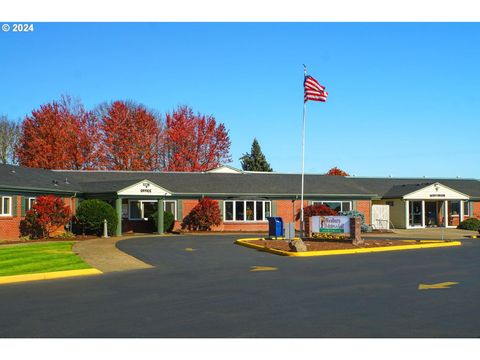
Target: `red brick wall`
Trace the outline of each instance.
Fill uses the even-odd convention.
[[[477,202],[473,202],[473,216],[476,218],[480,219],[480,201],[475,201]]]
[[[0,240],[15,240],[19,238],[20,234],[20,221],[25,218],[21,216],[22,197],[17,195],[12,195],[12,202],[14,196],[16,197],[17,201],[17,209],[16,216],[10,216],[6,217],[0,216]],[[74,199],[68,197],[64,199],[65,204],[69,206],[73,215],[75,212]],[[51,235],[56,235],[64,232],[63,226],[58,229]],[[14,211],[11,212],[14,213]]]
[[[357,200],[356,203],[356,210],[362,212],[365,216],[365,223],[367,224],[371,224],[371,201],[369,200]]]
[[[292,222],[296,222],[296,229],[299,230],[300,228],[300,220],[295,221],[295,216],[299,211],[301,206],[301,200],[295,200],[294,207],[291,200],[277,200],[273,202],[275,202],[277,207],[277,216],[282,217],[284,223]],[[308,201],[304,200],[304,207],[308,206]]]
[[[22,218],[20,217],[21,211],[21,197],[16,195],[17,201],[17,217],[9,216],[0,216],[0,240],[13,240],[19,238],[19,228],[20,222]],[[12,202],[14,197],[12,196]],[[14,211],[11,212],[14,213]]]

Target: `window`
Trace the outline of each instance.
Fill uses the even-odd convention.
[[[456,216],[458,216],[460,213],[460,201],[458,200],[454,200],[452,201],[448,201],[448,209],[449,215]]]
[[[31,198],[26,198],[26,209],[24,210],[28,211],[31,210],[35,201],[35,197],[29,197]]]
[[[142,220],[150,218],[157,210],[158,204],[158,200],[129,200],[129,214],[128,218],[131,220]],[[170,212],[174,215],[174,219],[177,220],[176,211],[176,200],[167,200],[163,202],[164,206],[164,211]]]
[[[270,201],[236,200],[229,200],[224,202],[224,221],[265,221],[266,217],[270,216],[270,212],[271,205]]]
[[[338,212],[343,211],[348,211],[352,210],[351,201],[313,201],[312,203],[313,205],[318,204],[323,204],[334,210]]]
[[[0,216],[11,216],[12,214],[12,197],[6,196],[0,196],[1,203],[0,206]]]
[[[470,203],[467,201],[463,201],[463,208],[464,216],[470,216]]]

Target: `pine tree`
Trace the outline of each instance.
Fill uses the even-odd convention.
[[[251,153],[246,153],[240,158],[242,167],[243,170],[248,171],[256,171],[271,172],[273,171],[266,159],[264,154],[262,153],[261,148],[256,138],[254,138],[251,149]]]

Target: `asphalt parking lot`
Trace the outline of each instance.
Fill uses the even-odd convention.
[[[0,286],[0,337],[480,337],[480,316],[478,309],[480,294],[480,240],[467,240],[459,247],[325,257],[291,258],[260,252],[233,244],[238,235],[186,236],[126,240],[117,244],[120,249],[154,266],[150,269],[105,274],[100,276],[25,283]],[[419,284],[432,284],[450,281],[459,283],[447,289],[418,290]],[[267,271],[251,271],[254,266],[277,268]]]

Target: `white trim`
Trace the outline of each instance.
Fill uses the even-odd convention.
[[[322,204],[330,202],[330,203],[334,203],[336,202],[341,204],[341,210],[339,211],[346,211],[346,210],[343,209],[343,204],[344,202],[348,202],[350,205],[350,210],[347,211],[353,211],[352,205],[352,201],[350,200],[312,200],[311,203],[313,205],[317,203]]]
[[[404,195],[402,199],[415,200],[423,200],[427,199],[434,200],[452,200],[469,199],[469,196],[456,190],[449,187],[438,182],[423,187],[410,193]],[[439,190],[442,192],[441,197],[437,197],[439,196],[438,192]],[[434,189],[436,191],[430,191]]]
[[[137,221],[144,221],[148,219],[144,217],[144,203],[157,203],[158,201],[159,200],[151,199],[128,199],[128,220]],[[139,218],[132,218],[131,216],[130,207],[130,203],[132,202],[138,202],[140,203],[140,207],[141,217]],[[177,200],[163,200],[163,203],[164,211],[166,211],[166,202],[173,202],[174,204],[174,220],[177,220]]]
[[[270,208],[270,214],[271,212],[271,200],[223,200],[223,217],[222,221],[226,223],[232,223],[236,222],[243,223],[263,223],[267,221],[265,214],[265,204],[269,202]],[[246,202],[254,202],[254,220],[246,220]],[[244,209],[243,220],[236,220],[236,202],[243,202]],[[226,205],[228,202],[232,203],[232,220],[226,220]],[[262,202],[262,212],[263,212],[261,220],[257,220],[257,203]]]
[[[145,195],[150,196],[171,196],[172,193],[168,190],[146,179],[145,180],[139,181],[127,187],[117,191],[117,195],[134,195],[141,196]],[[136,187],[137,188],[143,186],[146,188],[142,189],[136,191]]]
[[[33,205],[33,203],[36,199],[36,197],[29,197],[25,199],[27,200],[27,207],[26,205],[25,212],[30,211]]]
[[[0,196],[0,217],[9,217],[13,216],[13,196]],[[7,213],[3,213],[4,201],[5,197],[9,199],[9,212]]]

